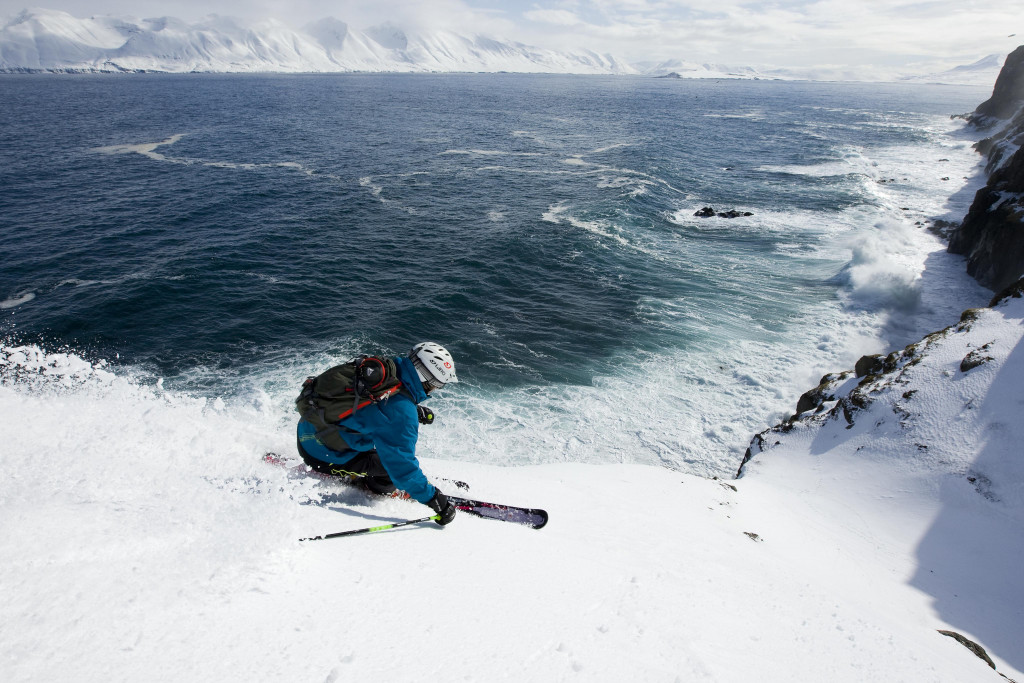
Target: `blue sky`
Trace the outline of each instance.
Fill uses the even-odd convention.
[[[481,32],[548,48],[581,47],[612,54],[629,61],[675,59],[736,65],[798,67],[893,67],[922,63],[967,64],[990,54],[1005,54],[1024,42],[1024,9],[1015,2],[992,0],[783,0],[768,2],[736,0],[377,0],[373,2],[346,0],[42,0],[38,6],[63,10],[80,17],[106,13],[148,17],[170,15],[193,22],[212,12],[252,19],[274,17],[296,27],[318,18],[334,16],[359,29],[389,20],[409,28],[447,28],[462,32]],[[0,15],[11,15],[26,7],[22,0],[0,0]]]

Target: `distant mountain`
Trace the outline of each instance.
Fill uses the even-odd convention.
[[[463,72],[486,71],[606,74],[637,73],[631,66],[611,56],[586,50],[550,50],[479,35],[467,36],[448,31],[411,35],[390,23],[361,32],[334,18],[322,19],[297,31],[274,19],[248,24],[232,18],[213,16],[192,25],[173,18],[144,19],[103,16],[80,19],[62,11],[35,9],[21,12],[0,28],[0,71],[158,72],[335,72],[358,71]]]
[[[55,72],[394,72],[504,72],[600,74],[635,74],[681,78],[888,81],[914,81],[990,85],[998,73],[1001,57],[995,54],[977,62],[936,73],[908,75],[890,67],[810,67],[758,68],[672,59],[631,64],[612,56],[583,49],[552,50],[479,34],[465,35],[451,31],[411,32],[391,22],[361,30],[335,18],[325,18],[296,30],[274,19],[252,23],[214,15],[194,24],[169,17],[142,19],[131,17],[99,16],[80,19],[60,10],[30,9],[6,20],[0,18],[0,72],[44,71]]]
[[[999,74],[1005,58],[1005,54],[991,54],[971,64],[958,66],[941,72],[907,77],[901,80],[913,82],[932,82],[948,84],[987,85],[994,82]]]
[[[701,64],[678,59],[672,59],[659,62],[642,62],[633,65],[639,70],[646,75],[671,78],[735,78],[750,79],[766,77],[770,78],[774,76],[765,76],[752,67],[733,67],[720,64],[705,63]]]
[[[992,54],[973,63],[943,70],[909,74],[893,67],[844,67],[828,66],[806,67],[765,67],[733,66],[711,63],[698,63],[677,59],[666,60],[661,62],[639,62],[632,65],[642,74],[662,78],[709,78],[797,80],[915,82],[967,85],[988,85],[994,82],[1000,70],[1005,55]]]

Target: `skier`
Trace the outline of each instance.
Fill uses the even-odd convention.
[[[430,341],[414,345],[407,357],[393,358],[399,383],[392,394],[357,409],[336,424],[329,423],[327,436],[310,421],[311,415],[305,414],[297,424],[297,443],[299,455],[310,468],[325,474],[362,476],[366,487],[375,493],[388,494],[400,489],[416,500],[428,506],[440,515],[437,524],[446,525],[454,519],[456,508],[443,493],[429,482],[421,470],[415,454],[419,423],[428,424],[433,421],[433,412],[420,404],[435,390],[458,381],[451,354],[443,347]]]

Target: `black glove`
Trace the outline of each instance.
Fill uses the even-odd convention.
[[[420,424],[429,425],[434,421],[434,414],[431,409],[417,404],[418,419]]]
[[[435,495],[425,504],[440,515],[440,519],[435,521],[442,526],[446,525],[453,521],[456,514],[456,508],[440,490],[435,487]]]

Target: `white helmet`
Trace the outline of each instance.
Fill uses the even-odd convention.
[[[409,357],[413,364],[421,381],[429,384],[435,388],[440,388],[447,383],[458,383],[454,363],[451,355],[444,347],[432,342],[425,342],[415,345],[409,353]]]

